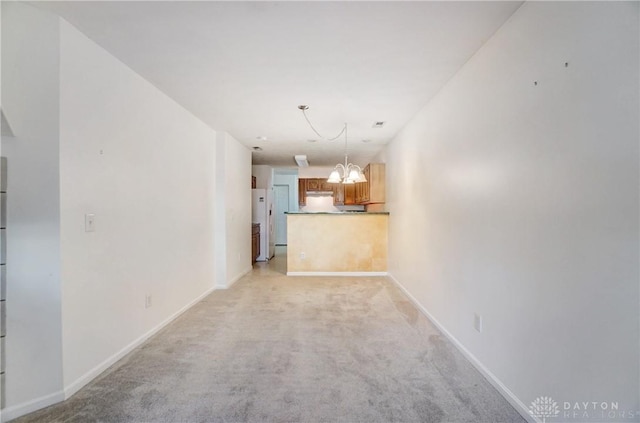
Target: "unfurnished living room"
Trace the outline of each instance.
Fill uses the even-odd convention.
[[[640,2],[472,1],[1,1],[1,175],[0,422],[573,422],[640,422]]]

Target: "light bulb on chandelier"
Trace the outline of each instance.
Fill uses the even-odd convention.
[[[361,167],[349,162],[348,157],[348,125],[346,122],[341,130],[334,138],[325,138],[314,128],[307,116],[306,111],[310,107],[306,105],[299,105],[298,107],[302,112],[307,122],[313,131],[322,139],[333,141],[339,138],[344,132],[345,146],[345,159],[344,164],[338,163],[330,174],[327,180],[328,183],[338,183],[349,184],[367,182],[366,178],[363,173]]]

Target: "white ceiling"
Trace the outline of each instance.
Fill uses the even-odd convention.
[[[360,164],[368,162],[437,92],[518,8],[522,2],[234,2],[73,1],[34,3],[39,7],[54,11],[216,130],[224,130],[249,147],[260,146],[264,151],[253,154],[254,164],[294,165],[293,154],[306,154],[312,165],[332,165],[341,160],[345,140],[308,142],[318,138],[308,126],[297,106],[304,103],[310,106],[308,114],[315,127],[326,137],[338,134],[344,122],[348,122],[350,159]],[[374,121],[386,121],[384,129],[371,128]]]

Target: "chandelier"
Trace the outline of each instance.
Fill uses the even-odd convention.
[[[340,131],[334,138],[325,138],[317,131],[311,123],[306,114],[306,110],[308,110],[310,106],[304,105],[297,106],[302,112],[307,122],[313,131],[322,139],[333,141],[339,138],[344,133],[344,143],[345,147],[344,158],[344,164],[338,163],[330,174],[327,180],[328,183],[337,183],[350,184],[363,182],[367,182],[367,181],[360,167],[348,161],[348,125],[346,122]]]

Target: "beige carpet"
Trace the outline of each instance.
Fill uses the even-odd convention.
[[[422,422],[524,422],[522,418],[507,402],[416,309],[391,282],[384,278],[298,278],[283,276],[284,263],[276,261],[269,266],[262,264],[228,290],[215,292],[187,312],[153,338],[119,362],[69,400],[17,420],[21,422]]]

